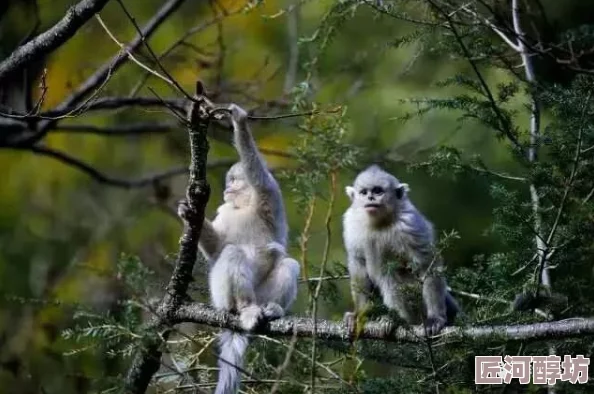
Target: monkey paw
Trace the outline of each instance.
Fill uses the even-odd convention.
[[[445,317],[437,316],[430,316],[426,319],[425,324],[425,328],[427,336],[432,336],[436,335],[442,330],[446,323],[446,319]]]
[[[284,311],[282,307],[278,304],[274,302],[268,302],[264,307],[262,311],[264,317],[270,320],[279,318],[284,316]]]
[[[247,112],[242,108],[235,104],[230,104],[228,108],[231,113],[231,118],[234,123],[238,123],[245,122],[248,116]]]
[[[186,223],[191,222],[193,217],[194,213],[193,209],[190,206],[186,198],[182,199],[178,202],[177,211],[178,216]]]
[[[241,309],[239,318],[240,320],[240,325],[244,330],[249,331],[253,330],[261,320],[263,315],[263,311],[261,307],[257,305],[253,304]]]

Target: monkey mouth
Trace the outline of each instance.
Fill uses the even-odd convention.
[[[364,207],[367,211],[374,211],[378,210],[381,206],[380,204],[374,203],[367,203],[369,204],[365,204]]]

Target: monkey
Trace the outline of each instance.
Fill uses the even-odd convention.
[[[352,203],[343,216],[343,239],[347,254],[352,294],[355,310],[344,315],[347,326],[354,323],[354,318],[364,312],[370,305],[369,292],[375,288],[381,294],[384,305],[397,312],[399,316],[409,324],[424,324],[427,336],[437,335],[446,324],[451,324],[460,309],[456,301],[448,291],[443,272],[443,262],[435,248],[433,226],[412,203],[408,197],[409,186],[374,164],[358,174],[352,186],[347,186],[345,190]],[[395,268],[389,264],[395,261],[401,265]]]
[[[246,331],[251,331],[264,319],[275,319],[283,316],[296,298],[300,268],[300,264],[286,253],[288,229],[282,194],[279,185],[267,167],[252,136],[246,111],[232,103],[228,108],[234,136],[234,144],[241,160],[230,167],[225,177],[225,189],[223,193],[223,204],[219,206],[214,221],[204,220],[198,244],[200,250],[209,264],[209,285],[211,302],[216,309],[238,313],[241,327]],[[247,335],[224,329],[219,338],[220,352],[218,381],[215,394],[232,394],[238,391],[240,380],[239,372],[248,343]],[[180,210],[188,209],[186,203],[181,203]]]

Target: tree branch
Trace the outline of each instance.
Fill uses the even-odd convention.
[[[128,56],[127,52],[120,52],[110,60],[105,63],[90,77],[69,97],[57,108],[64,109],[70,107],[74,104],[79,102],[90,92],[101,84],[109,75],[120,67],[124,63]],[[133,52],[142,44],[143,40],[149,39],[159,26],[182,4],[184,0],[168,0],[158,11],[142,30],[142,35],[137,34],[132,42],[127,46],[129,52]]]
[[[187,167],[180,167],[174,168],[155,174],[136,179],[128,180],[114,177],[107,175],[95,168],[91,165],[60,151],[51,148],[39,146],[27,147],[22,147],[7,147],[11,149],[23,151],[28,151],[36,154],[53,158],[85,173],[98,182],[112,186],[124,188],[138,188],[152,185],[154,182],[175,176],[188,173]]]
[[[510,325],[465,327],[457,326],[445,328],[435,339],[448,342],[471,339],[478,340],[492,339],[499,342],[561,339],[594,335],[594,318],[573,318],[567,320],[521,325]],[[174,315],[173,320],[176,324],[186,322],[208,325],[214,327],[242,331],[237,316],[220,311],[201,303],[189,303],[181,305]],[[420,326],[413,326],[408,329],[404,327],[391,327],[391,323],[385,320],[366,322],[357,338],[364,339],[382,340],[388,342],[398,342],[425,343],[424,328]],[[313,320],[309,318],[295,317],[287,317],[265,323],[254,332],[256,333],[276,337],[291,337],[295,331],[298,337],[312,337],[314,330]],[[350,332],[344,323],[317,319],[316,336],[326,340],[339,340],[343,341],[355,339],[354,333]]]
[[[69,40],[93,15],[102,10],[109,0],[83,0],[69,9],[61,20],[52,27],[18,48],[12,52],[11,56],[0,63],[0,82],[28,63],[33,62],[50,53]]]
[[[176,311],[186,298],[189,284],[192,279],[192,271],[197,255],[198,242],[205,214],[205,209],[210,193],[210,188],[206,180],[206,167],[208,148],[207,133],[210,117],[211,104],[202,95],[204,90],[199,82],[196,88],[196,97],[188,112],[188,128],[191,152],[190,175],[186,195],[189,210],[182,218],[184,222],[184,229],[180,241],[180,245],[176,264],[164,296],[149,327],[159,331],[160,335],[153,335],[148,337],[136,355],[128,374],[126,381],[126,393],[145,393],[152,377],[159,369],[162,352],[161,348],[162,340],[166,341],[170,333],[170,326]]]
[[[94,95],[98,94],[100,87],[104,85],[113,73],[125,62],[128,57],[128,52],[132,52],[138,48],[144,40],[148,39],[154,32],[181,4],[185,0],[170,0],[164,4],[142,30],[143,35],[137,35],[133,41],[127,47],[127,51],[121,51],[109,61],[105,63],[92,75],[84,82],[67,98],[52,111],[58,114],[57,116],[66,116],[77,113],[83,109],[88,109],[87,103],[82,100],[90,101],[93,96],[86,98],[95,89]],[[52,119],[41,123],[35,133],[15,142],[14,144],[31,145],[42,139],[55,124],[56,120]]]
[[[167,122],[142,122],[126,125],[117,125],[104,127],[86,124],[80,124],[58,125],[55,130],[51,130],[54,133],[91,134],[106,136],[118,136],[162,133],[167,133],[180,128],[180,126],[175,123]]]
[[[162,107],[167,108],[168,105],[173,108],[183,111],[187,102],[185,99],[161,99],[153,97],[102,97],[93,100],[85,105],[84,110],[87,111],[92,111],[118,109],[125,107]],[[41,114],[42,117],[67,117],[67,112],[59,109],[53,109]]]

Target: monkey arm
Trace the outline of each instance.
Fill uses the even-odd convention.
[[[234,132],[234,142],[244,168],[245,174],[248,181],[254,188],[260,192],[268,192],[278,190],[278,186],[269,173],[263,158],[260,153],[254,140],[247,119],[247,113],[241,108],[235,105],[231,105],[232,121]]]
[[[221,240],[219,235],[214,228],[212,224],[209,220],[205,219],[203,223],[202,229],[200,235],[199,243],[199,247],[202,252],[207,258],[211,258],[220,251],[221,247]]]
[[[421,277],[423,285],[422,291],[424,304],[427,312],[427,318],[426,325],[429,331],[432,335],[440,331],[442,327],[446,324],[447,318],[446,300],[447,294],[447,289],[446,282],[443,276],[443,262],[440,256],[434,256],[430,259],[426,259],[427,263],[421,267]]]
[[[358,313],[365,311],[368,307],[370,302],[370,294],[372,290],[372,284],[367,274],[364,259],[355,257],[349,252],[348,263],[348,267],[350,278],[351,292],[355,308],[355,312]]]

